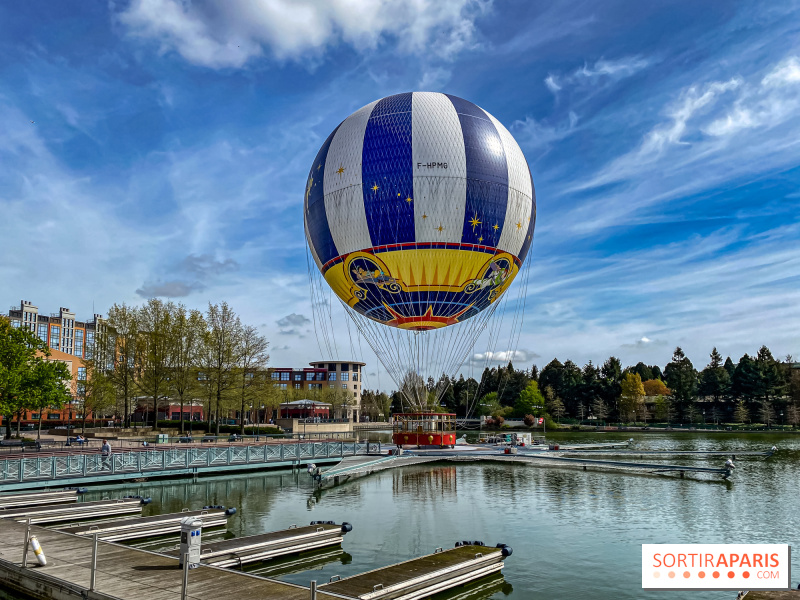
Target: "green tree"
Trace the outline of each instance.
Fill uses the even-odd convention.
[[[177,305],[175,312],[171,331],[169,392],[171,396],[177,399],[180,406],[180,432],[184,433],[184,406],[187,401],[191,401],[195,394],[199,391],[198,380],[198,368],[206,326],[202,313],[196,309],[188,311],[184,305]]]
[[[86,423],[89,413],[93,414],[95,420],[98,415],[114,408],[116,401],[114,385],[110,377],[104,369],[98,369],[93,360],[83,360],[86,372],[85,378],[77,381],[77,392],[76,396],[80,418],[82,419],[82,432],[85,433]]]
[[[136,378],[140,352],[139,315],[137,310],[124,304],[119,305],[115,304],[109,309],[105,329],[97,334],[95,343],[96,347],[93,351],[96,356],[95,361],[102,367],[114,386],[118,410],[121,414],[124,428],[130,426],[130,418],[134,408],[132,403],[136,390]],[[108,362],[100,362],[101,357],[106,357]]]
[[[672,402],[669,396],[661,395],[657,395],[654,401],[654,416],[658,421],[663,422],[671,423],[673,412]]]
[[[147,301],[143,307],[138,311],[138,315],[141,350],[137,364],[137,384],[142,393],[152,399],[152,427],[157,427],[159,409],[164,400],[168,399],[169,385],[172,371],[170,361],[174,354],[174,335],[173,331],[176,308],[172,302],[164,302],[156,297]]]
[[[711,352],[709,364],[704,368],[699,377],[698,394],[704,397],[710,397],[713,401],[715,406],[722,401],[725,396],[727,396],[730,385],[730,377],[727,370],[723,367],[722,357],[715,346]]]
[[[265,336],[261,335],[253,325],[243,326],[239,340],[237,372],[240,401],[240,431],[244,436],[245,424],[245,414],[247,406],[252,406],[257,395],[257,390],[260,380],[256,375],[265,372],[269,357],[267,351],[269,343]]]
[[[644,401],[645,393],[640,374],[628,372],[625,376],[621,384],[622,391],[619,402],[620,413],[621,417],[623,416],[627,419],[635,418],[636,415]]]
[[[677,347],[673,354],[672,360],[665,368],[664,373],[667,385],[672,392],[672,398],[676,408],[683,417],[688,417],[688,409],[694,401],[697,384],[697,373],[689,359],[685,355],[681,348]]]
[[[71,382],[71,373],[68,367],[61,361],[48,360],[41,356],[37,356],[33,360],[28,371],[25,375],[22,394],[24,408],[32,408],[38,411],[39,415],[37,433],[37,438],[41,438],[42,417],[43,411],[48,408],[58,409],[72,400],[69,387]]]
[[[4,317],[0,317],[0,412],[3,416],[6,426],[6,437],[11,438],[11,420],[14,414],[20,414],[23,410],[38,405],[46,395],[54,394],[54,403],[58,403],[62,391],[68,396],[64,386],[65,381],[69,381],[69,373],[63,363],[55,363],[46,367],[44,357],[51,355],[49,349],[36,335],[26,329],[12,327],[10,321]],[[53,390],[61,386],[58,393]]]
[[[545,399],[539,389],[539,383],[535,381],[530,381],[526,387],[521,393],[514,407],[514,414],[520,417],[523,417],[528,414],[539,416],[544,415]]]
[[[216,424],[216,435],[219,435],[220,415],[230,404],[232,394],[237,385],[236,370],[240,359],[239,355],[242,326],[240,319],[226,302],[219,304],[209,304],[206,319],[208,329],[204,332],[201,363],[209,402],[209,420],[213,410],[214,419]]]

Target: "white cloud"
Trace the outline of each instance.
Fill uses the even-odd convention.
[[[544,82],[546,86],[552,93],[556,93],[562,89],[561,85],[558,84],[556,76],[551,74],[545,78]]]
[[[575,72],[574,77],[595,78],[605,76],[610,76],[618,79],[629,76],[649,66],[650,62],[646,59],[642,57],[635,56],[616,60],[609,60],[601,59],[597,61],[591,66],[587,63]]]
[[[507,351],[498,351],[496,352],[488,351],[481,353],[474,353],[471,358],[471,362],[477,366],[482,366],[486,364],[506,364],[509,362],[515,362],[519,364],[528,362],[540,356],[534,352],[523,350],[509,350]]]
[[[764,127],[770,128],[778,125],[797,114],[800,107],[800,58],[793,56],[780,63],[760,81],[760,85],[746,88],[727,115],[712,122],[704,129],[705,133],[714,136],[727,136],[745,129]]]
[[[422,77],[417,86],[417,89],[424,91],[436,91],[441,89],[449,82],[452,75],[452,72],[448,69],[440,67],[426,69]]]
[[[311,0],[228,0],[223,3],[202,4],[178,0],[134,0],[117,18],[132,36],[157,41],[161,52],[174,50],[191,63],[212,68],[242,67],[249,59],[263,55],[266,50],[278,59],[296,59],[319,54],[329,46],[344,43],[360,51],[376,49],[386,38],[394,39],[399,53],[433,55],[449,60],[460,52],[475,45],[475,20],[489,9],[491,0],[415,0],[407,2],[388,0],[328,0],[322,3]]]

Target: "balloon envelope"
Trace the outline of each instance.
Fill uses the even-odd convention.
[[[338,297],[358,313],[386,325],[409,330],[437,329],[469,319],[495,302],[509,286],[525,260],[532,240],[536,216],[535,192],[528,164],[515,139],[497,119],[471,102],[446,94],[426,92],[396,94],[371,103],[349,116],[332,132],[318,152],[307,180],[304,208],[307,241],[317,267]]]

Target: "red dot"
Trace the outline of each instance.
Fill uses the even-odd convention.
[[[690,576],[690,572],[688,571],[684,571],[683,576],[683,577],[688,579]]]
[[[698,574],[699,578],[704,579],[706,575],[704,571],[700,571]]]
[[[750,574],[748,571],[744,571],[742,574],[742,577],[746,579],[749,578]]]
[[[720,576],[720,575],[719,571],[714,571],[712,574],[713,577],[715,578],[719,578]]]
[[[674,578],[675,576],[676,575],[674,571],[670,571],[668,574],[669,578]]]
[[[735,573],[733,571],[729,571],[727,575],[729,579],[730,577],[731,579],[735,577]]]

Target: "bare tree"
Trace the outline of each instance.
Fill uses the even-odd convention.
[[[115,389],[110,376],[103,368],[97,368],[96,362],[89,360],[84,360],[85,372],[85,379],[77,381],[77,392],[76,396],[82,422],[82,433],[85,433],[86,423],[89,413],[92,413],[95,419],[101,414],[114,407],[116,403],[115,394]]]

